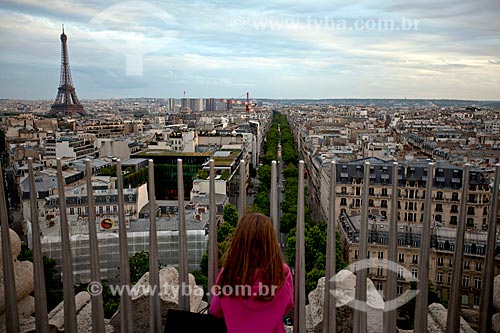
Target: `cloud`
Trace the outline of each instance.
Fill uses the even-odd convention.
[[[169,2],[149,1],[154,11],[134,7],[132,2],[63,0],[59,1],[5,0],[0,9],[0,40],[4,49],[0,56],[0,68],[9,79],[0,79],[1,97],[52,98],[57,88],[60,62],[60,25],[65,22],[74,82],[80,98],[135,96],[180,96],[185,89],[193,96],[237,96],[249,89],[253,95],[273,97],[413,97],[498,99],[500,69],[498,65],[500,22],[495,17],[500,5],[497,0],[480,0],[476,2],[453,0],[413,2],[394,0],[384,0],[375,5],[370,1],[325,0],[310,2],[295,0],[251,0],[241,3],[218,0],[189,2],[174,0]],[[135,77],[127,76],[125,70],[126,55],[120,48],[103,45],[102,41],[123,45],[132,42],[148,51],[143,57],[144,76]],[[394,29],[349,29],[358,21],[381,20],[419,20],[418,28],[405,31]],[[106,21],[95,24],[95,18],[116,5],[125,4],[119,14],[108,16]],[[324,22],[339,22],[344,19],[346,27],[333,29]],[[166,22],[154,14],[161,11],[174,18]],[[53,86],[42,85],[38,82],[53,82]],[[262,27],[263,22],[276,24]]]

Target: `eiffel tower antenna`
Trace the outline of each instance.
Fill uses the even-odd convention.
[[[72,116],[85,116],[87,115],[83,107],[80,103],[76,94],[76,91],[72,82],[69,60],[69,55],[67,45],[67,36],[64,31],[64,23],[62,26],[62,33],[60,37],[62,45],[61,48],[61,63],[60,82],[57,95],[55,100],[51,107],[51,109],[48,114],[49,117]]]

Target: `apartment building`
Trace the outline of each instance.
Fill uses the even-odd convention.
[[[87,157],[97,157],[98,152],[95,146],[95,142],[93,137],[89,135],[82,136],[72,135],[64,135],[57,137],[50,137],[45,139],[44,144],[45,151],[44,158],[46,165],[55,165],[55,159],[60,158],[68,162],[76,161],[76,160]]]
[[[429,282],[442,302],[447,302],[451,286],[456,234],[456,228],[445,227],[434,223],[431,230],[431,247],[429,263]],[[483,231],[474,231],[465,233],[465,238],[461,298],[462,308],[474,310],[479,308],[480,296],[487,233]],[[410,288],[410,282],[417,281],[419,277],[420,244],[421,242],[422,224],[409,222],[398,222],[397,281],[397,294],[401,295]],[[367,255],[370,260],[370,267],[367,274],[379,292],[384,295],[386,290],[388,250],[390,222],[382,216],[369,214],[368,222],[368,251]],[[339,217],[338,228],[345,251],[345,260],[349,263],[355,263],[359,258],[359,234],[362,221],[360,215],[349,216],[344,210]],[[500,273],[500,240],[497,239],[495,275]]]
[[[361,213],[364,163],[370,161],[369,214],[387,217],[391,209],[392,185],[392,174],[393,162],[371,157],[357,160],[336,163],[336,208],[338,212],[345,212],[349,215],[357,215]],[[462,199],[462,180],[463,168],[444,162],[437,162],[435,166],[435,173],[431,177],[433,181],[431,215],[432,221],[441,227],[456,228],[459,220],[459,206]],[[429,178],[427,171],[428,167],[428,161],[406,161],[398,165],[398,222],[423,223],[425,192],[426,184]],[[470,182],[467,199],[466,226],[469,231],[487,231],[491,191],[489,173],[473,166],[470,172]],[[327,217],[329,185],[330,181],[330,163],[324,163],[319,171],[320,177],[317,181],[311,181],[312,188],[310,192],[320,204],[321,212],[323,217]]]

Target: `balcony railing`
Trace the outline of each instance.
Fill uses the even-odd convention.
[[[63,290],[64,296],[64,329],[70,332],[77,331],[72,259],[61,160],[57,159],[57,170],[60,198],[59,203],[62,251]],[[331,162],[330,178],[325,281],[323,332],[336,332],[336,326],[334,285],[330,280],[335,274],[335,235],[337,214],[335,210],[336,164]],[[294,333],[305,332],[305,281],[304,210],[304,161],[299,161],[299,171],[296,240]],[[2,234],[3,267],[5,291],[5,315],[7,332],[20,332],[19,324],[13,262],[10,243],[5,191],[2,183],[0,187],[0,218]],[[150,298],[149,325],[151,332],[161,332],[162,321],[158,288],[159,281],[154,174],[153,160],[149,160],[149,189],[150,248],[149,282],[153,292]],[[32,190],[30,194],[34,274],[36,332],[48,332],[49,328],[39,223],[38,218],[36,193]],[[460,316],[465,224],[467,208],[467,201],[460,201],[460,219],[456,236],[453,270],[446,331],[453,332],[458,331]],[[492,298],[497,214],[490,214],[484,266],[482,277],[481,301],[479,311],[479,332],[485,333],[491,330]],[[209,194],[208,289],[214,285],[217,272],[215,177],[214,160],[209,163],[210,176]],[[187,247],[187,235],[185,221],[182,161],[177,161],[179,197],[178,201],[179,231],[178,243],[179,253],[179,284],[188,284]],[[421,240],[421,250],[418,260],[419,290],[427,290],[429,285],[429,270],[430,232],[432,199],[430,195],[426,199]],[[92,191],[88,191],[88,211],[91,282],[100,282],[100,266],[95,219],[95,205]],[[388,260],[397,262],[398,231],[397,220],[397,196],[392,196],[391,201],[388,252]],[[119,229],[120,269],[120,284],[127,287],[130,283],[127,244],[127,230],[123,226]],[[130,294],[122,293],[120,301],[120,332],[134,332],[134,326]],[[426,332],[427,326],[428,292],[419,292],[416,299],[415,332]],[[105,332],[102,294],[92,295],[92,331]],[[276,233],[278,233],[278,193],[276,165],[273,161],[272,174],[271,215]],[[361,212],[361,221],[368,221],[369,162],[365,162]],[[368,259],[368,223],[360,223],[358,260]],[[356,301],[366,302],[366,270],[359,270],[356,275]],[[395,271],[387,270],[387,290],[386,299],[390,301],[397,297],[397,281],[399,277]],[[354,308],[354,333],[367,331],[367,313]],[[118,177],[118,210],[120,226],[125,224],[125,208],[122,177]],[[495,166],[495,177],[490,212],[498,212],[500,165]],[[384,317],[384,331],[396,332],[396,310],[389,310]],[[470,165],[466,164],[463,178],[462,198],[468,197]],[[239,213],[241,217],[246,211],[245,185],[243,181],[240,187]],[[190,298],[179,289],[179,310],[190,310]],[[87,187],[92,188],[91,165],[89,159],[86,163]],[[31,190],[35,188],[32,158],[28,160]],[[240,179],[246,179],[245,163],[240,163]],[[397,162],[394,162],[392,179],[397,179]],[[117,174],[121,174],[121,161],[116,161]],[[395,181],[392,185],[392,193],[397,193],[398,185]],[[428,172],[433,175],[434,163],[429,163]],[[431,193],[432,183],[428,182],[426,192]],[[3,179],[3,172],[0,168],[0,179]]]

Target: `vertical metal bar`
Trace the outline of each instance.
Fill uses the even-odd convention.
[[[209,292],[208,299],[210,304],[213,296],[211,292],[212,288],[216,282],[216,278],[218,274],[218,262],[217,243],[217,239],[216,202],[215,179],[215,170],[214,161],[212,158],[209,162],[210,171],[209,186],[209,240],[208,263],[208,288],[207,292]]]
[[[184,197],[183,166],[182,159],[177,159],[177,166],[178,202],[179,220],[179,238],[178,236],[179,244],[178,248],[179,258],[179,281],[178,310],[190,311],[190,294],[185,292],[188,290],[189,284],[188,276],[187,237],[185,216]]]
[[[279,210],[278,203],[277,174],[277,163],[273,159],[272,163],[271,176],[271,182],[270,209],[271,217],[276,235],[279,238],[279,225],[278,208]]]
[[[369,183],[370,163],[365,161],[364,166],[363,193],[362,204],[359,243],[359,260],[362,262],[366,262],[367,257],[368,239],[368,203]],[[367,273],[366,269],[363,267],[356,272],[356,282],[355,299],[364,304],[366,303],[366,298],[367,292],[366,285]],[[353,332],[358,333],[363,333],[367,331],[367,316],[366,309],[354,309],[354,315]]]
[[[152,159],[149,159],[148,164],[148,181],[149,203],[149,220],[150,224],[149,235],[149,274],[150,296],[149,304],[150,308],[150,332],[161,332],[161,313],[159,293],[160,284],[159,283],[159,261],[158,254],[157,235],[156,212],[155,186],[154,171],[154,164]]]
[[[296,236],[295,273],[295,296],[294,319],[294,333],[305,333],[305,270],[305,248],[304,231],[305,233],[304,218],[304,161],[300,160],[299,163],[298,197],[297,217]]]
[[[462,183],[462,195],[460,205],[460,213],[459,222],[456,235],[455,250],[453,261],[452,283],[450,291],[449,303],[447,315],[447,332],[458,332],[460,325],[460,313],[462,289],[463,256],[467,205],[468,195],[470,164],[464,164]]]
[[[497,225],[499,202],[500,170],[500,164],[495,165],[495,175],[493,185],[489,216],[489,220],[488,231],[483,274],[482,279],[482,286],[480,302],[479,317],[479,326],[478,333],[487,333],[492,331],[492,327],[491,316],[493,312],[493,288],[495,259],[495,253],[497,229]]]
[[[397,210],[398,194],[398,163],[394,161],[392,172],[391,215],[389,234],[388,255],[388,263],[387,268],[391,265],[395,265],[397,258],[398,230]],[[386,303],[397,298],[397,273],[392,269],[387,269],[387,286]],[[384,332],[396,332],[397,316],[396,309],[393,309],[384,311]]]
[[[4,187],[3,168],[0,168],[0,182],[1,180],[0,189],[0,220],[2,235],[3,272],[4,276],[5,311],[6,328],[7,332],[19,332],[20,330],[18,313],[14,271],[12,254],[11,249],[10,233],[7,210],[7,199]],[[34,189],[30,189],[33,193]]]
[[[100,270],[100,261],[96,225],[96,218],[92,182],[91,160],[86,159],[86,172],[87,194],[88,221],[89,227],[90,264],[91,282],[96,283],[101,283]],[[102,293],[94,294],[91,295],[92,325],[92,330],[96,332],[105,332],[104,318],[103,301]]]
[[[323,321],[323,333],[336,333],[336,298],[334,294],[335,288],[335,282],[330,280],[334,277],[336,270],[336,213],[335,209],[336,193],[336,162],[332,161],[330,165],[330,177],[329,200],[328,220],[327,231],[326,265],[324,298]]]
[[[416,299],[415,327],[414,332],[417,333],[423,333],[427,332],[427,318],[428,296],[429,266],[430,240],[432,194],[435,163],[428,163],[428,175],[425,196],[424,216],[421,235],[421,253],[418,274],[419,281],[418,282],[418,293]]]
[[[35,183],[33,165],[33,158],[29,157],[28,160],[28,167],[30,187],[30,202],[31,214],[32,234],[33,254],[34,282],[36,325],[36,332],[49,332],[48,312],[47,305],[45,282],[42,251],[40,236],[40,229],[38,216],[37,197],[37,193]]]
[[[77,332],[76,308],[75,303],[73,270],[72,261],[72,257],[67,216],[66,203],[64,188],[64,180],[62,172],[62,162],[60,158],[57,158],[57,171],[60,213],[61,240],[62,244],[61,260],[62,260],[63,287],[64,307],[64,328],[69,332]]]
[[[122,286],[130,286],[130,273],[128,249],[127,231],[126,227],[125,210],[125,206],[121,160],[118,158],[116,165],[116,170],[118,190],[118,202],[119,224],[119,242],[120,264],[120,282]],[[121,332],[133,332],[132,310],[131,297],[132,296],[125,292],[121,294],[120,303],[120,318]]]
[[[239,202],[238,208],[239,218],[240,219],[245,215],[246,211],[246,168],[245,161],[243,158],[240,162],[240,173]]]

